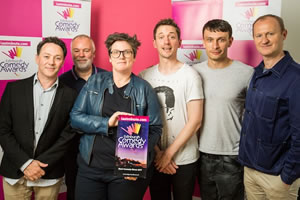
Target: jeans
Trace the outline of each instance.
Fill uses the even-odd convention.
[[[150,188],[151,200],[171,200],[171,192],[173,192],[173,196],[174,200],[192,200],[192,196],[193,194],[196,177],[197,169],[197,162],[194,163],[185,165],[181,165],[177,166],[179,167],[174,175],[170,175],[158,172],[155,168],[154,173],[150,185]]]
[[[202,200],[243,200],[244,198],[243,171],[243,167],[239,164],[237,156],[231,155],[217,155],[202,153],[201,151],[200,156],[200,172],[199,176],[200,194]]]
[[[147,179],[139,178],[135,181],[125,180],[124,178],[115,176],[113,170],[106,170],[88,166],[79,154],[78,159],[78,163],[79,167],[77,176],[76,180],[76,184],[75,199],[78,200],[142,200],[148,186],[150,182],[150,179],[153,173],[153,165],[147,169]]]

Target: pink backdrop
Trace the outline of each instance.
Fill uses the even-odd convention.
[[[97,51],[94,63],[98,66],[107,70],[111,70],[111,66],[108,60],[107,52],[105,47],[104,42],[108,34],[115,32],[126,32],[130,34],[136,34],[142,45],[138,51],[136,60],[133,71],[136,73],[149,66],[157,63],[158,59],[156,51],[153,47],[152,42],[153,38],[152,33],[155,24],[162,18],[171,17],[171,0],[153,0],[149,1],[131,0],[122,1],[118,0],[93,0],[91,8],[91,35],[95,42]],[[42,24],[41,1],[34,0],[18,1],[20,0],[1,1],[0,14],[0,35],[15,36],[42,37]],[[65,64],[60,73],[61,73],[71,68],[72,64],[70,54],[68,54]],[[8,81],[0,81],[0,98]],[[2,179],[0,176],[0,200],[3,200],[2,187]],[[65,199],[65,194],[61,194],[59,199]],[[144,199],[150,199],[148,192]],[[65,41],[69,47],[70,40],[65,40]]]

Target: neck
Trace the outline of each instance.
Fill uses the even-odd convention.
[[[75,67],[75,70],[78,76],[83,79],[87,81],[90,76],[91,76],[93,68],[92,70],[92,66],[87,69],[89,70],[83,71],[79,69],[80,68]]]
[[[266,69],[270,69],[276,65],[276,63],[280,61],[285,55],[283,51],[282,52],[277,55],[278,56],[272,57],[263,57],[264,65],[264,66]]]
[[[122,73],[115,71],[113,71],[113,80],[116,85],[118,88],[122,87],[127,84],[128,84],[131,78],[131,72]]]
[[[54,84],[57,79],[57,76],[53,78],[49,78],[41,76],[38,72],[37,76],[40,83],[43,88],[44,90],[45,88],[45,90],[49,88]]]
[[[208,59],[208,63],[207,61],[209,67],[215,69],[220,69],[230,66],[232,63],[234,61],[229,58],[227,56],[226,58],[220,61],[216,61],[214,60]]]
[[[176,59],[167,59],[163,58],[163,60],[161,57],[158,67],[159,72],[166,75],[169,74],[175,73],[178,69],[180,69],[183,64],[183,63]]]

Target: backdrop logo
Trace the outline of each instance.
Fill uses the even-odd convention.
[[[73,18],[74,14],[74,9],[70,8],[68,8],[66,9],[61,12],[56,12],[65,19],[72,18]]]
[[[75,12],[73,8],[66,8],[66,9],[60,12],[56,12],[63,18],[55,22],[55,31],[63,32],[67,32],[69,35],[72,31],[74,33],[78,31],[80,24],[73,20],[74,14]]]
[[[256,8],[250,8],[247,10],[242,14],[245,18],[249,20],[254,17],[256,17],[258,12],[258,8],[254,7]]]
[[[16,47],[14,48],[10,50],[9,49],[7,53],[2,51],[2,53],[12,59],[14,59],[16,57],[20,58],[22,53],[22,48],[20,47]]]
[[[188,54],[184,54],[186,58],[187,57],[190,61],[199,60],[200,60],[200,58],[202,53],[201,50],[193,50],[192,52]]]
[[[0,61],[0,72],[14,73],[17,77],[18,76],[20,75],[17,73],[23,72],[21,73],[26,72],[29,65],[29,62],[27,62],[21,59],[14,59],[17,58],[21,58],[22,50],[22,48],[20,47],[16,47],[11,49],[6,52],[2,51],[3,54],[10,58],[11,59],[7,59],[4,61]]]
[[[121,127],[122,129],[123,130],[130,135],[134,134],[132,133],[136,134],[140,134],[139,133],[141,126],[141,124],[137,123],[135,123],[131,124],[131,125],[127,127],[127,131],[125,128]]]

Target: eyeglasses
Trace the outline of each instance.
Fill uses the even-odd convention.
[[[111,52],[110,50],[110,55],[114,58],[119,58],[122,53],[125,58],[130,58],[132,56],[133,52],[132,50],[126,50],[122,51],[118,50],[112,50]]]

